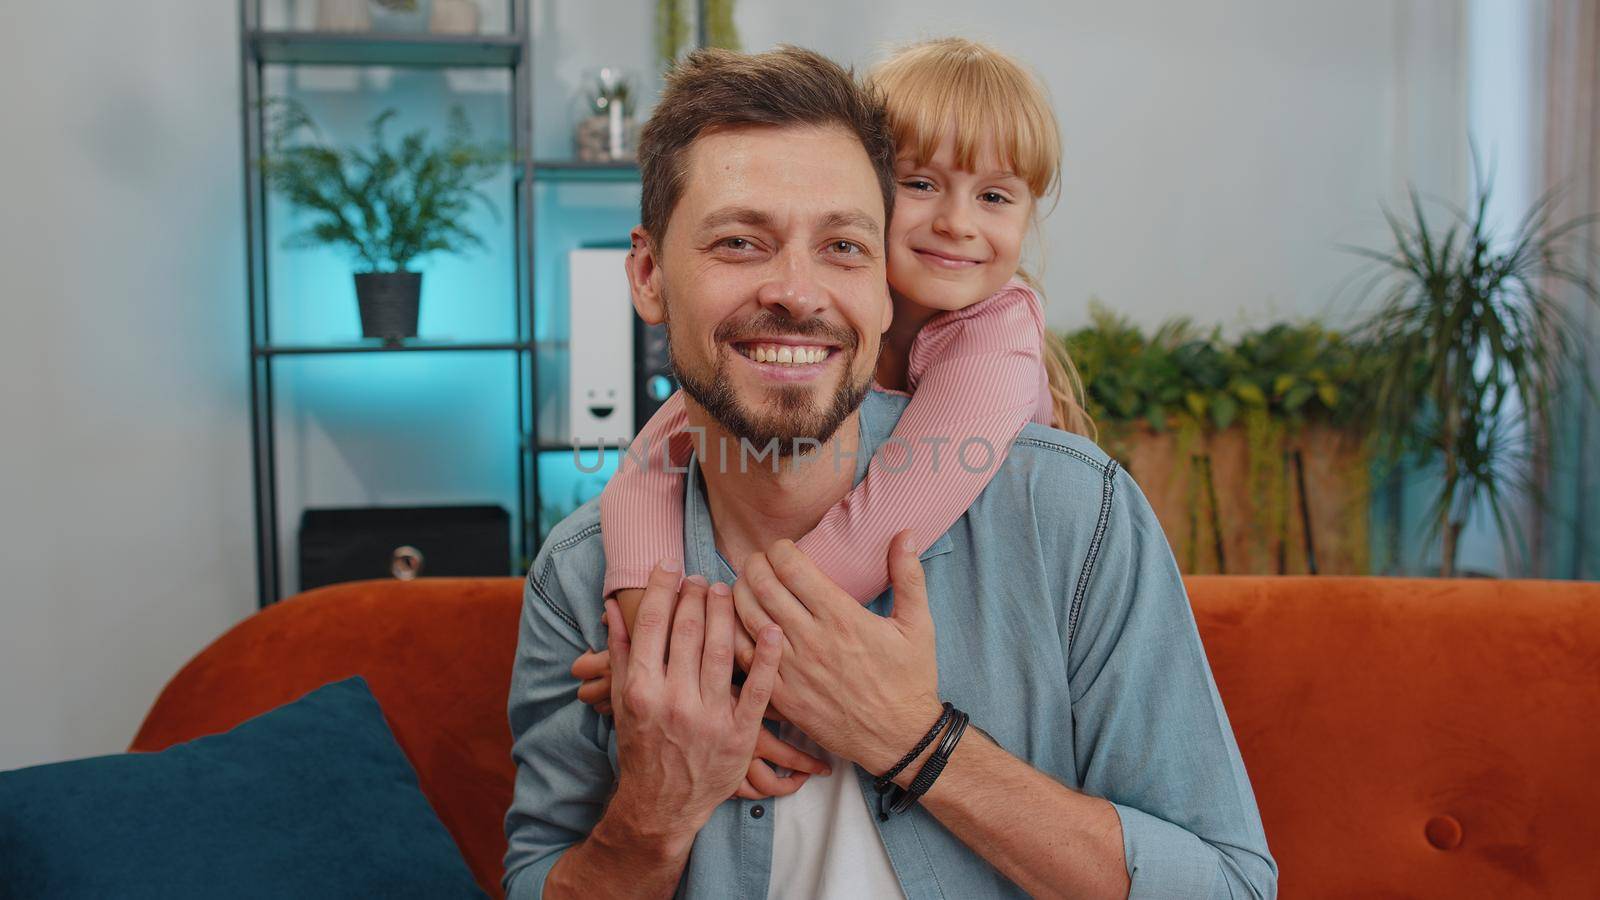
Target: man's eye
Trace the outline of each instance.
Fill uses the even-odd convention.
[[[980,199],[987,203],[1002,204],[1012,202],[1005,196],[997,192],[989,191],[980,195]]]
[[[733,237],[722,240],[722,245],[730,249],[737,250],[749,249],[752,245],[747,239],[740,237]]]
[[[829,245],[836,252],[846,255],[854,255],[864,253],[864,249],[860,245],[848,240],[836,240]]]

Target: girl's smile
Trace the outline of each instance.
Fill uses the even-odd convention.
[[[987,261],[938,250],[932,248],[915,247],[911,248],[920,261],[938,268],[957,269],[968,269],[982,264]]]

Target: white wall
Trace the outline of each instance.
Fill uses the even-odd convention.
[[[125,749],[161,686],[194,652],[254,608],[241,230],[236,7],[217,0],[154,0],[142,3],[6,2],[0,40],[0,396],[0,769]]]

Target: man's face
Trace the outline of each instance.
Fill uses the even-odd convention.
[[[665,240],[652,248],[637,240],[631,272],[637,308],[647,321],[667,321],[672,364],[686,392],[730,433],[763,448],[775,437],[780,454],[788,455],[801,437],[824,443],[861,403],[875,369],[881,337],[892,316],[885,273],[885,213],[876,174],[859,140],[841,128],[757,127],[703,134],[689,149],[684,191],[670,219]]]

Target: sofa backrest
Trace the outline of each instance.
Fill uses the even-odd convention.
[[[1285,896],[1600,896],[1600,871],[1589,859],[1600,839],[1600,778],[1600,585],[1557,582],[1212,576],[1187,579],[1196,621],[1254,788]],[[514,783],[505,703],[522,602],[520,578],[354,582],[309,591],[264,610],[230,630],[188,663],[164,689],[131,746],[147,751],[229,728],[340,677],[365,675],[433,805],[486,890],[498,897],[504,818]]]
[[[1600,708],[1600,584],[1550,581],[1211,576],[1186,579],[1198,626],[1258,800],[1284,896],[1600,897],[1600,868],[1593,859],[1600,842]]]
[[[294,700],[318,686],[353,675],[364,675],[398,742],[418,772],[420,785],[484,889],[497,898],[505,843],[502,821],[511,799],[514,772],[506,701],[518,632],[522,581],[516,578],[424,579],[409,581],[381,580],[345,583],[312,590],[270,606],[238,624],[197,655],[165,687],[129,748],[136,751],[160,750],[175,743],[226,730],[251,717]]]

